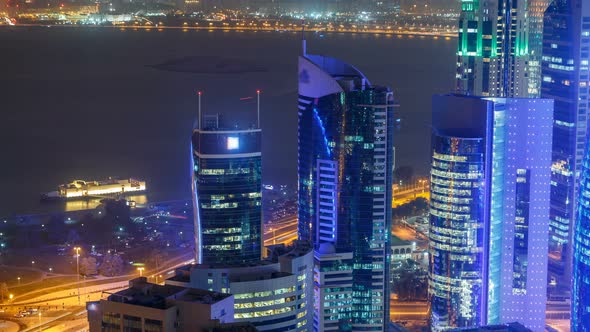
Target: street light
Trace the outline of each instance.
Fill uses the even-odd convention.
[[[9,294],[9,299],[12,300],[13,300],[14,296],[14,294]]]
[[[76,252],[76,256],[77,274],[77,289],[78,303],[80,306],[80,280],[79,275],[80,277],[79,268],[79,259],[81,247],[74,247],[74,249]]]
[[[20,282],[21,278],[20,276],[18,277],[17,278],[18,282],[18,286],[20,286]]]
[[[418,181],[421,185],[422,191],[423,194],[425,190],[425,185],[426,181],[425,179],[421,179]]]
[[[137,269],[139,272],[140,278],[142,275],[142,273],[145,268],[143,267],[138,267]]]

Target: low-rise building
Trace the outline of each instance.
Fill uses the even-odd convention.
[[[149,284],[144,276],[129,281],[129,288],[112,294],[105,300],[87,303],[88,319],[91,332],[128,331],[140,332],[175,331],[207,331],[214,328],[233,328],[233,326],[223,326],[234,321],[234,299],[233,295],[191,288],[168,285]]]
[[[392,262],[400,261],[414,258],[413,257],[412,254],[416,249],[416,243],[408,240],[404,240],[392,234],[391,239],[391,244]]]
[[[308,331],[312,321],[313,291],[312,285],[313,253],[310,247],[300,243],[292,248],[286,249],[274,248],[268,259],[255,264],[239,265],[222,265],[204,264],[188,265],[178,269],[175,277],[166,280],[166,284],[176,286],[202,288],[226,294],[233,294],[234,300],[234,322],[249,322],[260,331]]]

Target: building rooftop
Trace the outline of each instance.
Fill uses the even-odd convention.
[[[158,309],[166,309],[173,306],[175,301],[209,304],[218,302],[230,296],[229,294],[224,294],[197,289],[168,285],[160,285],[147,282],[147,278],[140,277],[129,281],[129,288],[110,295],[107,301],[124,303],[148,307]]]

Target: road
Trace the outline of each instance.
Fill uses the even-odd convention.
[[[80,284],[80,301],[78,300],[77,283],[69,284],[38,290],[31,294],[21,297],[15,298],[12,303],[3,305],[5,312],[0,317],[16,321],[28,327],[21,331],[45,330],[64,331],[69,330],[78,331],[87,327],[87,323],[85,305],[87,301],[97,301],[106,297],[110,293],[127,288],[129,279],[136,278],[137,274],[113,278],[107,278],[93,282],[89,285]],[[163,269],[146,271],[145,275],[149,278],[162,275],[162,279],[152,281],[163,282],[176,268],[193,262],[191,252],[168,261]],[[40,311],[27,317],[16,320],[12,317],[18,312],[30,308],[34,308]]]
[[[273,222],[272,224],[267,226],[264,233],[264,245],[267,246],[278,244],[288,244],[297,239],[297,235],[298,221],[297,216],[289,216]]]
[[[409,187],[405,187],[398,190],[394,190],[393,196],[394,196],[393,200],[392,207],[395,208],[401,205],[406,204],[415,199],[419,197],[427,199],[428,201],[430,197],[429,192],[429,187],[427,183],[423,185],[418,185]]]
[[[390,299],[390,312],[391,320],[395,321],[414,320],[426,320],[428,317],[428,302],[406,302]]]

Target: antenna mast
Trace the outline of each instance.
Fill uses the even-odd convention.
[[[197,129],[202,129],[202,125],[201,124],[202,120],[201,111],[201,101],[202,91],[199,91],[197,92],[198,96],[198,118]]]
[[[302,23],[302,55],[305,57],[307,54],[307,48],[305,36],[305,20],[303,20]]]
[[[259,130],[260,128],[260,95],[261,91],[259,90],[256,91],[257,95],[257,126]]]

